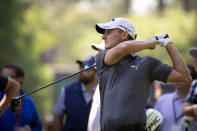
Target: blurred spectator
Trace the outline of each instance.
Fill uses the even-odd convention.
[[[197,71],[197,48],[193,47],[195,48],[191,48],[189,51],[190,55],[194,58],[194,68],[196,73]]]
[[[19,111],[16,115],[12,113],[10,108],[8,108],[4,114],[0,117],[0,130],[3,131],[13,131],[18,129],[28,131],[41,131],[41,123],[37,112],[36,107],[33,101],[29,96],[24,96],[26,97],[22,98],[20,107]],[[23,68],[21,66],[13,64],[8,64],[10,65],[5,65],[2,70],[2,74],[11,78],[15,80],[22,86],[23,81],[25,76]],[[5,92],[0,92],[0,98],[1,100]],[[25,94],[21,88],[19,96]]]
[[[164,95],[164,94],[173,92],[175,89],[174,85],[171,83],[166,83],[159,81],[154,81],[151,86],[152,86],[150,93],[150,96],[148,100],[149,105],[150,105],[154,106],[155,102],[160,98],[160,96]]]
[[[53,123],[53,115],[46,115],[45,117],[45,121],[43,125],[43,129],[42,127],[43,130],[41,131],[54,131],[53,128],[54,130]]]
[[[191,65],[190,65],[192,69],[192,70],[194,73],[193,72],[192,77],[195,77],[195,79],[192,83],[190,89],[190,91],[188,95],[186,100],[185,101],[183,109],[183,115],[190,116],[194,117],[196,121],[197,119],[197,79],[196,81],[197,77],[197,48],[191,48],[189,51],[190,55],[193,56],[194,60],[194,65],[193,69]]]
[[[178,129],[181,130],[181,124],[180,126],[182,119],[182,114],[183,104],[186,97],[187,96],[190,85],[188,85],[184,83],[174,83],[175,89],[175,91],[174,92],[165,94],[160,97],[156,103],[154,108],[159,111],[162,115],[163,117],[163,121],[161,125],[160,131],[173,131]],[[197,129],[197,123],[195,123],[188,129],[191,131],[196,131]],[[190,73],[191,75],[192,73],[192,71],[189,66],[188,66]]]
[[[186,116],[190,116],[194,117],[195,121],[197,121],[197,80],[194,80],[191,85],[189,94],[188,95],[184,103],[183,109],[182,113],[184,113],[182,114]],[[196,129],[197,131],[197,128]]]
[[[65,86],[62,90],[54,109],[54,130],[57,131],[63,131],[61,130],[68,131],[87,131],[88,119],[92,101],[92,98],[95,90],[98,83],[96,69],[92,68],[88,70],[80,73],[79,77],[79,81],[77,81],[71,84]],[[91,57],[87,57],[84,61],[77,61],[80,67],[80,70],[86,69],[94,65],[95,63],[95,59],[93,56],[89,56]],[[66,117],[66,121],[63,127],[63,119],[65,115]]]
[[[4,97],[0,102],[0,116],[6,111],[8,107],[12,97],[16,96],[19,91],[20,87],[20,85],[14,80],[1,75],[0,76],[0,91],[4,91],[4,96],[2,97]]]
[[[100,131],[100,97],[99,84],[96,88],[96,90],[94,94],[91,108],[89,117],[88,122],[88,131]],[[103,50],[105,50],[105,46],[104,42],[103,42],[99,44],[95,43],[92,43],[91,45],[94,50],[98,51],[98,53],[102,51]]]
[[[162,90],[160,86],[160,82],[156,81],[155,80],[154,87],[154,91],[155,91],[154,95],[154,99],[157,101],[162,94]]]
[[[194,117],[195,121],[197,120],[197,48],[191,48],[189,51],[190,55],[193,56],[194,60],[194,68],[192,68],[192,69],[194,73],[191,75],[196,78],[195,79],[192,83],[190,89],[190,91],[188,95],[186,100],[185,101],[183,109],[183,115],[190,116]]]

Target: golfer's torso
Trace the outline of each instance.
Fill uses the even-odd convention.
[[[118,63],[107,68],[106,69],[99,77],[100,81],[101,103],[101,127],[105,129],[117,129],[123,126],[126,126],[138,123],[145,123],[145,112],[144,110],[145,104],[149,94],[149,89],[151,82],[149,79],[149,72],[148,68],[149,64],[146,58],[127,56]]]

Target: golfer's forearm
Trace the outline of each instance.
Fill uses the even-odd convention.
[[[123,44],[123,53],[126,55],[130,53],[133,53],[141,51],[146,49],[150,49],[154,48],[157,43],[157,42],[156,40],[148,39],[150,40],[140,41],[128,41],[120,44]]]
[[[182,82],[191,83],[192,79],[188,69],[182,57],[178,51],[174,46],[172,43],[169,43],[166,47],[168,53],[172,61],[173,65],[173,69],[180,73],[181,75]]]
[[[133,53],[144,50],[145,49],[150,49],[154,48],[157,42],[155,41],[157,40],[155,40],[150,39],[152,40],[138,41],[134,41],[134,40],[123,42],[111,49],[106,53],[105,58],[104,60],[105,64],[110,65],[114,64],[120,61],[122,58],[130,53]]]

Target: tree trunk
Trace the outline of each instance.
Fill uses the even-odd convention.
[[[124,13],[128,14],[130,10],[130,6],[131,0],[124,0]]]
[[[158,0],[158,8],[159,12],[162,12],[164,9],[165,5],[163,0]]]
[[[190,11],[191,9],[191,4],[190,0],[182,0],[183,7],[186,12]]]

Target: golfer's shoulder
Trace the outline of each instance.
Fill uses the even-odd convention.
[[[158,59],[154,57],[150,56],[144,56],[142,59],[144,62],[149,63],[152,65],[156,65],[160,63],[161,63],[163,62]]]
[[[145,56],[143,57],[142,58],[149,61],[160,61],[160,60],[154,57],[150,56]]]
[[[104,58],[106,53],[107,53],[108,50],[104,50],[100,52],[96,57],[96,62],[103,61]]]

